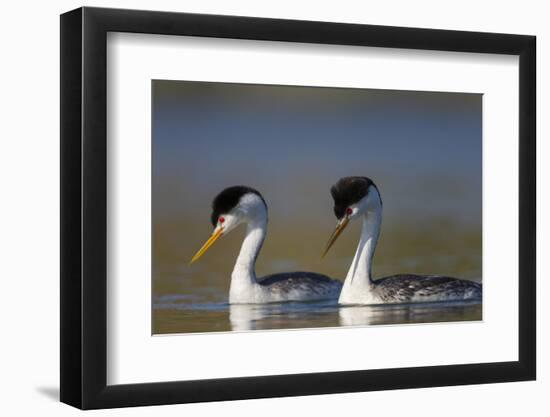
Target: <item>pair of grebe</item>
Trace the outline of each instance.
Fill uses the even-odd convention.
[[[373,280],[371,272],[373,258],[381,227],[382,213],[382,202],[378,189],[371,179],[364,177],[346,177],[339,180],[330,190],[334,201],[334,213],[338,220],[336,228],[328,242],[323,257],[350,222],[362,219],[362,232],[356,252],[343,285],[339,281],[320,274],[309,272],[293,272],[270,275],[258,280],[255,273],[255,262],[266,236],[268,219],[266,202],[258,191],[249,187],[237,186],[226,188],[213,200],[211,220],[214,230],[211,236],[190,261],[196,261],[222,236],[229,233],[242,223],[246,224],[246,234],[231,276],[229,299],[230,304],[249,303],[263,303],[289,301],[308,301],[338,298],[338,304],[372,304],[475,300],[482,300],[482,287],[480,283],[443,276],[397,275]]]

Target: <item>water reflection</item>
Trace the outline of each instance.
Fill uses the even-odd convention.
[[[482,320],[482,304],[475,302],[459,302],[358,306],[339,306],[336,301],[270,303],[266,304],[228,304],[227,298],[218,293],[216,297],[192,297],[181,295],[168,295],[157,297],[153,305],[153,333],[157,334],[268,330],[352,326],[470,321]]]
[[[333,301],[303,302],[293,302],[258,304],[243,304],[229,305],[229,319],[232,331],[239,331],[293,328],[327,327],[338,326],[337,311],[338,307],[335,300]]]
[[[303,304],[295,303],[253,304],[229,305],[229,318],[232,331],[245,331],[265,329],[302,327],[297,324],[307,322],[304,327],[318,327],[331,324],[338,326],[365,326],[372,325],[418,323],[456,321],[480,320],[482,316],[481,304],[477,302],[464,302],[390,305],[354,306],[339,306],[334,303],[329,302],[325,303],[307,303]],[[338,319],[336,324],[334,318]]]
[[[481,303],[473,301],[474,302],[460,302],[409,304],[383,305],[355,306],[342,306],[339,310],[340,325],[345,326],[357,326],[387,324],[454,321],[477,320],[481,319]]]
[[[256,330],[256,322],[264,319],[267,315],[267,311],[260,305],[253,305],[244,304],[240,305],[230,305],[229,310],[229,318],[232,330],[235,331],[241,331]]]

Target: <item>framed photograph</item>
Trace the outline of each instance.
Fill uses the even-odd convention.
[[[535,37],[531,36],[226,16],[93,8],[81,8],[61,15],[61,401],[85,409],[533,380],[536,374],[535,257],[536,240],[535,141]]]

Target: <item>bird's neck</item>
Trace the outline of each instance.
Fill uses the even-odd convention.
[[[360,240],[353,260],[345,280],[345,286],[362,286],[372,283],[372,267],[373,259],[380,232],[382,217],[381,206],[380,209],[370,211],[363,215],[362,224],[362,230]]]
[[[245,291],[258,282],[255,273],[255,263],[265,238],[267,231],[267,218],[260,218],[248,222],[245,236],[231,276],[231,287],[230,292],[232,293]]]

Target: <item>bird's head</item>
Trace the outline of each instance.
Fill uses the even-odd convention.
[[[334,213],[337,219],[337,225],[327,244],[326,248],[323,254],[324,257],[328,251],[349,223],[365,214],[377,212],[381,209],[382,203],[377,187],[371,179],[366,177],[355,177],[342,177],[337,183],[332,186],[330,191],[334,201]]]
[[[243,223],[246,223],[267,220],[267,206],[261,194],[255,189],[245,186],[233,186],[225,189],[214,198],[212,205],[211,222],[214,227],[212,234],[210,237],[193,257],[190,263],[196,262],[220,237],[227,234]]]

